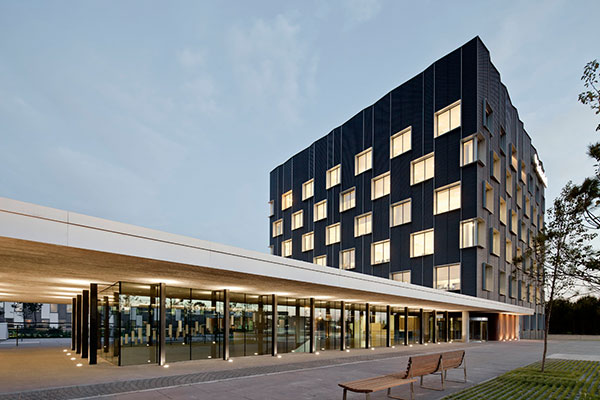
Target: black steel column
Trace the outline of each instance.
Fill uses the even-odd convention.
[[[391,306],[387,304],[386,311],[387,312],[386,319],[387,319],[386,324],[387,329],[386,330],[386,347],[390,347],[391,345]]]
[[[446,340],[444,341],[449,342],[450,340],[450,326],[449,315],[448,311],[445,311],[444,314],[445,322]]]
[[[97,284],[92,283],[90,286],[90,306],[89,310],[90,320],[90,345],[89,364],[97,364],[98,336],[98,331],[99,327],[98,320],[98,295]]]
[[[370,346],[370,304],[366,302],[366,311],[365,332],[365,348],[369,348]]]
[[[277,335],[278,313],[277,306],[278,302],[278,298],[276,294],[272,294],[272,333],[271,331],[272,338],[272,356],[277,356],[278,349],[277,342]]]
[[[118,358],[118,365],[121,366],[121,326],[120,299],[120,293],[121,285],[119,281],[119,292],[113,292],[113,301],[115,309],[114,314],[114,324],[115,328],[113,332],[114,333],[113,342],[113,355]]]
[[[159,365],[164,366],[166,363],[166,334],[165,336],[166,328],[166,283],[159,283],[159,294],[160,298],[159,303],[159,353]]]
[[[409,316],[408,307],[405,307],[404,314],[404,345],[407,346],[408,344],[408,320]]]
[[[421,309],[419,310],[420,316],[420,326],[419,343],[422,344],[423,344],[424,340],[424,314],[423,309]]]
[[[82,343],[81,336],[82,330],[81,317],[82,299],[82,295],[77,295],[77,312],[76,335],[77,339],[76,346],[76,354],[81,354],[81,349]]]
[[[225,289],[223,292],[224,306],[224,322],[223,345],[223,359],[228,361],[229,357],[229,347],[230,319],[230,315],[229,294],[229,290]]]
[[[346,321],[345,314],[346,316],[345,307],[345,303],[343,300],[341,303],[341,313],[340,334],[341,338],[340,345],[340,350],[343,351],[346,349],[345,334],[346,334],[345,319]]]
[[[438,342],[437,337],[437,314],[436,310],[433,310],[433,324],[432,341],[433,343],[437,343]]]
[[[88,358],[88,353],[89,349],[88,345],[89,335],[88,325],[89,309],[89,290],[83,290],[82,300],[81,319],[82,323],[81,324],[82,327],[81,332],[82,332],[81,355],[82,358]]]
[[[311,297],[309,301],[310,305],[310,315],[309,328],[310,330],[309,335],[310,353],[315,353],[316,344],[315,335],[315,299]]]
[[[109,311],[110,313],[109,297],[104,295],[104,311],[103,318],[104,316],[103,329],[103,350],[106,354],[109,350],[110,344],[110,339],[109,318],[110,318]]]
[[[77,313],[77,301],[75,296],[72,300],[71,317],[71,349],[72,351],[76,350],[76,331],[77,321],[76,317]]]

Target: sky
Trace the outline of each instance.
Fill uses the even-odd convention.
[[[600,1],[485,1],[419,2],[370,0],[278,2],[272,1],[185,2],[121,1],[0,1],[0,196],[156,229],[268,253],[269,171],[449,52],[479,35],[490,51],[492,59],[545,166],[549,181],[546,197],[548,205],[568,180],[580,181],[593,172],[593,163],[585,155],[587,144],[600,139],[594,130],[599,121],[593,111],[577,102],[583,65],[600,56],[597,27]]]

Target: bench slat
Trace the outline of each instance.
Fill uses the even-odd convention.
[[[415,378],[407,379],[401,376],[404,374],[395,374],[393,375],[388,375],[354,381],[339,384],[340,387],[356,392],[363,393],[369,393],[406,384],[417,381]]]

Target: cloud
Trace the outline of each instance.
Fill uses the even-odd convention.
[[[197,50],[192,50],[188,48],[185,48],[178,53],[177,58],[181,66],[185,68],[193,68],[198,67],[203,65],[205,60],[205,55],[203,51]]]
[[[380,0],[345,0],[343,3],[347,20],[351,25],[363,23],[372,19],[380,13],[382,7]]]
[[[304,37],[299,26],[284,15],[279,15],[270,21],[259,19],[255,20],[250,27],[234,27],[231,31],[229,37],[229,44],[234,74],[246,98],[246,104],[253,105],[258,109],[273,109],[289,121],[296,121],[298,117],[298,110],[307,99],[314,91],[314,79],[318,63],[317,55],[311,53],[309,44]]]

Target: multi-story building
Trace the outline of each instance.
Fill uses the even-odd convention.
[[[536,309],[533,316],[522,316],[520,320],[521,337],[537,337],[542,327],[543,315],[539,271],[528,255],[534,238],[544,223],[546,177],[536,150],[524,127],[485,45],[476,37],[384,96],[273,170],[270,175],[270,246],[273,254],[315,263],[327,268],[339,268]],[[471,333],[480,329],[478,321],[488,318],[471,313]]]

